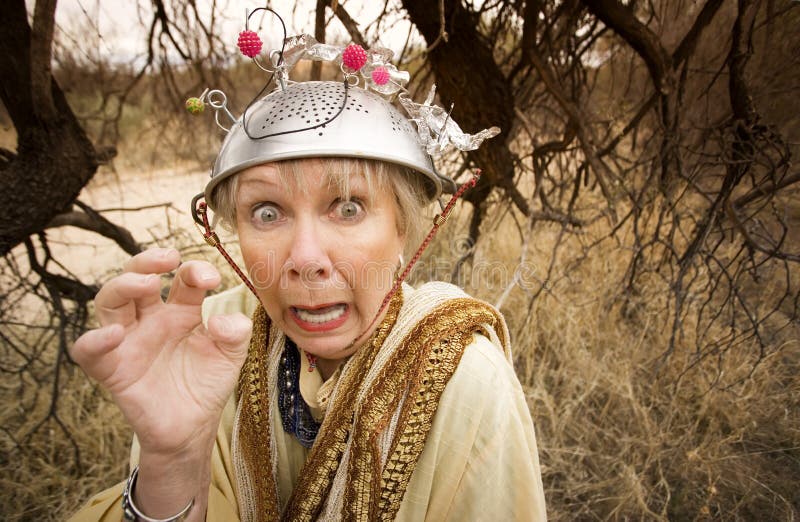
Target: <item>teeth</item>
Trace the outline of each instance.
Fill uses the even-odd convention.
[[[323,323],[337,319],[345,313],[346,306],[342,304],[343,305],[336,305],[321,311],[311,311],[295,308],[297,315],[304,321],[317,324]]]

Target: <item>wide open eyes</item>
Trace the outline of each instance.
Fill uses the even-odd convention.
[[[357,221],[364,215],[364,207],[360,200],[356,199],[350,199],[348,200],[339,200],[335,203],[333,211],[333,217],[346,221]]]
[[[275,222],[282,218],[282,212],[277,206],[268,203],[264,203],[257,206],[253,211],[253,220],[259,224],[267,224]]]
[[[359,199],[353,198],[346,200],[338,199],[333,202],[329,215],[330,219],[339,221],[352,222],[361,220],[365,214],[364,203]],[[258,205],[252,210],[252,218],[253,222],[259,225],[265,225],[277,222],[285,218],[285,216],[281,208],[275,204],[266,202]]]

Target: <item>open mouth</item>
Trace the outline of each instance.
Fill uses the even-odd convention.
[[[290,306],[293,318],[298,325],[307,330],[317,331],[322,330],[329,330],[338,327],[347,319],[348,305],[344,303],[336,303],[338,304],[326,305],[310,308]]]
[[[303,320],[310,323],[319,324],[331,321],[340,318],[345,312],[347,307],[344,303],[331,306],[312,310],[293,307],[293,311]]]

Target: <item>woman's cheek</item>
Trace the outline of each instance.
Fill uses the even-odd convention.
[[[245,262],[250,274],[251,280],[257,289],[263,289],[271,287],[277,283],[280,276],[278,271],[276,270],[274,261],[270,260],[271,255],[267,255],[267,259],[260,259],[250,263]]]
[[[255,240],[248,236],[240,235],[240,245],[241,253],[247,273],[255,287],[260,290],[273,286],[279,282],[280,272],[277,267],[279,266],[277,258],[278,254],[274,248],[269,248],[262,242]]]

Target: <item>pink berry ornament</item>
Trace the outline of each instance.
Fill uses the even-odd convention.
[[[262,42],[258,34],[253,31],[247,30],[240,32],[238,39],[238,46],[241,53],[247,57],[252,58],[258,55],[262,48]]]
[[[367,63],[367,55],[365,50],[359,44],[349,44],[342,53],[342,62],[344,66],[353,71],[358,71]]]
[[[204,110],[204,102],[200,98],[194,97],[186,99],[185,106],[189,113],[195,115],[202,113]]]
[[[371,74],[371,77],[374,83],[378,85],[384,85],[389,82],[390,77],[389,73],[385,67],[379,66],[374,69]]]

